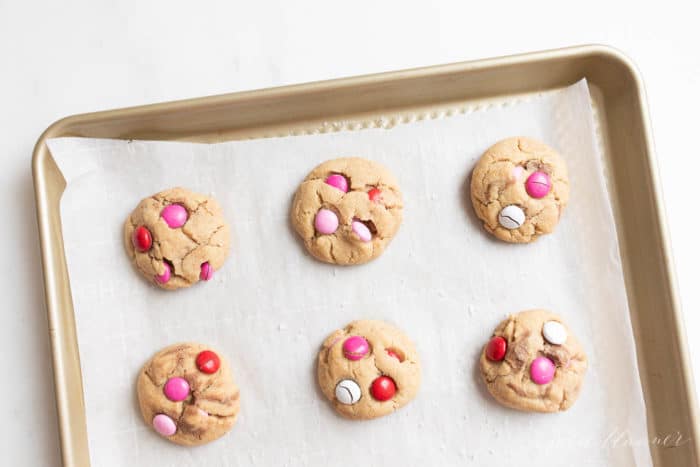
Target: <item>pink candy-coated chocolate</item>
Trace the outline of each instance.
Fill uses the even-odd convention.
[[[344,341],[343,346],[343,352],[345,357],[349,360],[356,361],[362,359],[369,351],[369,345],[366,339],[360,336],[351,336]]]
[[[202,280],[206,281],[210,280],[213,276],[214,272],[214,268],[208,263],[210,262],[206,262],[201,265],[200,278]]]
[[[172,204],[165,207],[161,212],[161,217],[163,218],[170,228],[178,228],[183,226],[187,222],[188,216],[187,210],[181,205],[177,204]]]
[[[551,191],[551,178],[547,173],[540,171],[536,171],[530,175],[526,181],[525,185],[527,193],[532,197],[537,199],[545,197]]]
[[[512,170],[511,172],[511,176],[513,181],[519,181],[522,176],[524,169],[522,166],[515,166]]]
[[[339,222],[337,215],[332,211],[328,209],[320,209],[317,213],[315,217],[314,224],[315,230],[322,234],[331,234],[335,232],[338,228]]]
[[[352,231],[359,237],[362,242],[367,242],[371,241],[372,237],[371,231],[369,229],[365,224],[359,221],[352,221]]]
[[[156,432],[163,436],[171,436],[175,434],[177,430],[176,422],[170,417],[164,414],[157,414],[153,419],[152,423],[154,428]]]
[[[555,365],[548,357],[538,357],[531,363],[530,370],[530,374],[532,381],[539,385],[547,384],[552,381],[555,373]]]
[[[166,397],[170,400],[175,402],[179,402],[184,400],[188,397],[190,390],[190,386],[188,382],[183,378],[179,377],[174,377],[167,380],[164,386],[163,391]]]
[[[209,413],[199,408],[197,409],[200,416],[204,417],[208,417],[209,415]]]
[[[171,269],[170,265],[166,262],[163,262],[164,270],[162,274],[155,277],[158,282],[164,284],[168,282],[171,276]]]
[[[337,174],[332,174],[326,178],[325,183],[334,187],[346,193],[347,193],[348,189],[348,184],[347,179],[343,175]]]

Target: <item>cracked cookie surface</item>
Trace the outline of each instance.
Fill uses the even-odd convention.
[[[145,422],[163,437],[177,444],[189,446],[205,444],[222,436],[230,430],[236,421],[240,407],[239,390],[234,381],[228,365],[220,353],[204,345],[195,343],[181,343],[164,348],[148,361],[141,370],[137,382],[137,392],[141,414]]]
[[[297,189],[292,205],[291,214],[292,225],[311,255],[324,262],[342,265],[362,264],[376,258],[381,254],[398,231],[402,218],[403,200],[397,181],[387,169],[378,163],[357,157],[329,160],[314,168]]]
[[[543,143],[526,137],[514,137],[496,143],[484,153],[473,170],[471,181],[471,199],[476,214],[483,223],[484,228],[500,240],[515,243],[528,243],[536,239],[541,235],[550,233],[554,230],[569,199],[569,183],[567,169],[564,161],[556,151]]]
[[[317,376],[319,385],[323,393],[339,414],[352,419],[370,419],[387,415],[409,403],[417,394],[421,381],[421,367],[415,347],[409,338],[398,329],[382,321],[369,320],[353,321],[342,329],[334,332],[325,340],[318,355],[317,366]]]
[[[221,268],[228,254],[230,238],[230,229],[223,217],[221,208],[213,198],[192,192],[183,188],[172,188],[158,193],[141,201],[125,222],[124,231],[124,243],[128,254],[138,271],[151,282],[162,288],[172,290],[190,286],[200,280],[209,280],[215,271]]]
[[[571,407],[579,395],[587,368],[587,358],[580,343],[560,317],[553,313],[543,310],[528,310],[510,316],[498,325],[489,342],[482,351],[480,359],[480,371],[489,391],[497,401],[506,406],[522,411],[551,412],[564,411]]]

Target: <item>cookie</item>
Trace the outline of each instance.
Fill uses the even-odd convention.
[[[172,290],[190,286],[201,280],[207,281],[211,279],[215,271],[221,268],[228,254],[230,238],[230,230],[223,217],[222,210],[216,201],[210,197],[192,192],[183,188],[174,188],[163,191],[141,201],[125,222],[124,231],[124,241],[127,252],[137,270],[150,281],[162,288]]]
[[[398,329],[382,321],[364,320],[351,322],[344,329],[333,332],[324,342],[318,355],[317,370],[318,383],[323,393],[339,414],[352,419],[371,419],[389,414],[409,403],[417,394],[421,381],[421,369],[416,350],[412,342]]]
[[[498,402],[505,406],[524,411],[547,412],[564,411],[571,407],[579,395],[587,367],[587,358],[580,343],[559,316],[544,310],[529,310],[512,315],[498,325],[489,341],[484,347],[480,359],[480,371],[489,391]]]
[[[177,444],[189,446],[205,444],[222,436],[230,430],[235,423],[240,409],[239,390],[234,381],[228,365],[220,353],[206,346],[195,343],[183,343],[170,346],[160,351],[142,368],[137,381],[137,393],[140,408],[144,421],[160,435]]]
[[[335,159],[325,162],[313,169],[298,188],[293,201],[291,213],[291,222],[310,254],[321,261],[341,265],[349,265],[366,263],[380,255],[398,231],[402,218],[403,200],[397,181],[387,169],[378,163],[360,158],[355,157]]]
[[[569,183],[566,165],[560,155],[553,149],[538,141],[524,137],[514,137],[496,143],[484,153],[473,170],[471,181],[471,200],[477,216],[483,223],[484,228],[500,240],[515,243],[528,243],[536,239],[541,235],[553,232],[569,199]]]

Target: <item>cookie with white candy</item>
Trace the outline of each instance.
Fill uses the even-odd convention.
[[[416,396],[421,380],[421,370],[416,350],[412,342],[399,329],[381,321],[364,320],[352,322],[344,328],[332,333],[324,342],[318,356],[317,376],[319,385],[323,393],[339,414],[352,419],[369,419],[387,415],[409,403]]]
[[[473,171],[471,181],[471,199],[476,215],[483,223],[484,228],[500,240],[513,243],[528,243],[545,234],[553,232],[569,199],[569,185],[568,174],[565,162],[555,150],[541,142],[525,137],[515,137],[498,142],[487,150],[481,157]]]
[[[524,411],[547,412],[563,411],[569,409],[576,400],[580,392],[588,365],[586,356],[582,346],[560,317],[548,311],[542,310],[527,310],[510,316],[499,324],[482,350],[480,361],[481,374],[488,390],[498,402],[505,406]]]

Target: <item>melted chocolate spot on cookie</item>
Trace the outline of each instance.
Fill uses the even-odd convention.
[[[564,347],[558,346],[545,345],[543,353],[546,357],[553,361],[557,367],[567,367],[569,363],[571,357],[569,353]]]
[[[515,370],[517,371],[523,368],[529,359],[529,353],[525,341],[521,340],[512,344],[508,346],[508,351],[505,358],[506,362]]]
[[[374,237],[376,235],[378,231],[373,221],[371,220],[360,220],[370,231]]]

